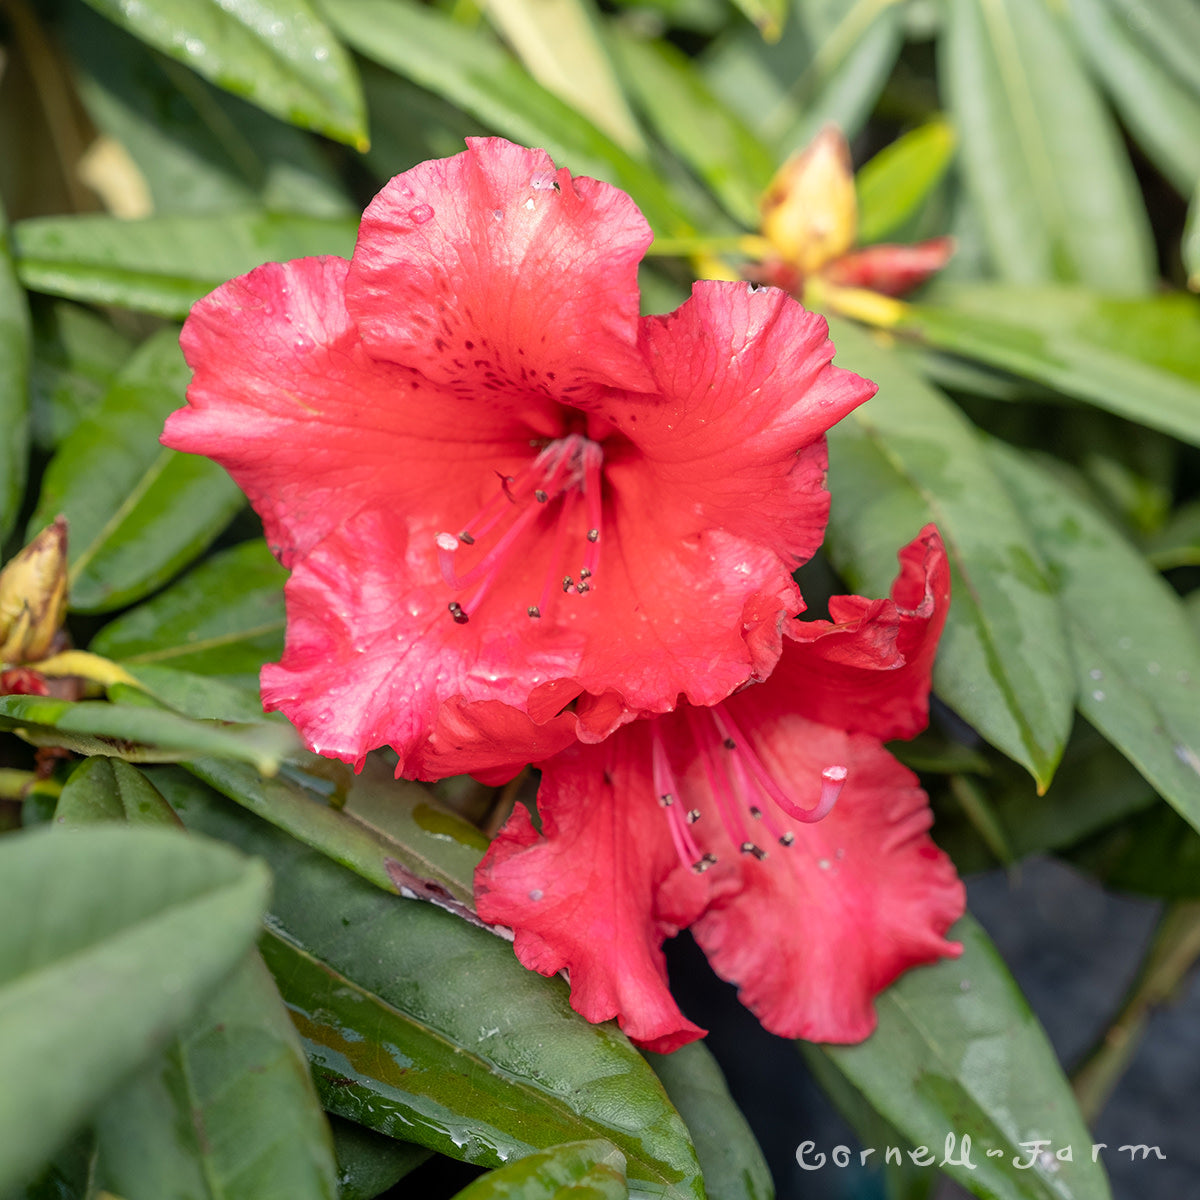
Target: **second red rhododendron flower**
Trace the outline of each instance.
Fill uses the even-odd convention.
[[[168,420],[165,444],[212,457],[228,468],[263,518],[269,544],[293,574],[287,586],[288,628],[283,661],[263,668],[263,701],[290,717],[315,751],[354,762],[379,745],[394,746],[405,774],[437,773],[425,757],[452,740],[462,768],[514,765],[553,752],[577,735],[595,741],[637,714],[672,710],[680,697],[704,706],[771,672],[780,651],[782,621],[803,607],[790,572],[819,545],[826,517],[824,430],[874,392],[873,385],[833,365],[826,323],[778,290],[705,282],[669,317],[640,317],[636,268],[652,234],[630,198],[610,185],[557,170],[544,153],[482,138],[454,158],[424,163],[391,181],[366,210],[352,260],[313,258],[264,266],[223,286],[195,306],[181,337],[194,377],[186,407]]]
[[[927,836],[932,813],[914,775],[887,753],[883,741],[917,734],[926,722],[931,669],[949,598],[949,570],[941,541],[932,526],[904,551],[891,600],[834,597],[830,621],[788,621],[782,658],[771,677],[709,708],[682,707],[673,714],[627,725],[601,745],[574,745],[544,764],[537,806],[541,828],[518,806],[476,873],[479,915],[514,930],[516,954],[527,967],[546,973],[569,971],[573,1006],[592,1021],[616,1018],[630,1037],[651,1050],[669,1052],[701,1035],[670,996],[661,947],[664,939],[689,926],[718,974],[738,984],[741,997],[772,1033],[818,1041],[855,1043],[874,1029],[873,998],[905,970],[961,951],[943,935],[964,910],[964,891],[949,860]]]

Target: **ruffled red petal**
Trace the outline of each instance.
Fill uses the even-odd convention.
[[[636,754],[645,739],[642,729],[633,726],[617,735],[622,745],[575,746],[545,765],[538,805],[540,833],[519,805],[477,870],[475,888],[479,915],[486,921],[514,929],[516,954],[524,965],[547,976],[566,969],[570,975],[572,1007],[593,1022],[616,1018],[627,1034],[645,1048],[667,1053],[703,1035],[703,1031],[682,1015],[669,991],[661,944],[697,915],[706,895],[699,881],[684,880],[682,888],[663,886],[681,868],[659,814],[644,756]]]
[[[471,138],[466,151],[451,158],[424,162],[389,182],[364,213],[347,288],[347,303],[371,353],[416,369],[451,388],[467,406],[508,391],[521,397],[522,404],[552,406],[596,385],[650,390],[650,378],[637,346],[639,303],[637,267],[653,233],[628,195],[607,184],[557,169],[543,150],[529,150],[495,138]]]
[[[654,372],[656,397],[608,394],[599,410],[636,445],[638,481],[623,485],[652,501],[656,527],[685,535],[699,527],[716,527],[772,550],[794,567],[810,558],[822,540],[827,514],[823,433],[875,393],[877,385],[830,363],[834,353],[826,321],[779,290],[734,283],[703,281],[694,284],[691,298],[672,314],[644,319],[641,344]]]
[[[492,469],[527,455],[530,436],[560,433],[560,427],[537,426],[498,408],[476,407],[467,425],[454,401],[415,372],[367,356],[346,311],[343,294],[348,262],[332,257],[270,263],[221,286],[194,306],[180,338],[184,353],[194,372],[186,406],[168,417],[162,441],[169,447],[214,458],[228,470],[264,520],[268,542],[287,567],[367,506],[390,512],[398,524],[416,512],[432,535],[478,495],[482,478],[496,486]]]
[[[936,527],[931,525],[899,553],[900,571],[888,600],[869,600],[856,596],[834,596],[830,602],[831,621],[786,621],[787,646],[775,673],[760,692],[749,697],[751,704],[779,703],[812,720],[846,730],[868,733],[882,740],[913,737],[927,725],[929,692],[936,650],[950,603],[950,570],[944,546]]]
[[[741,887],[717,894],[692,931],[717,973],[738,985],[741,999],[772,1033],[815,1041],[845,1043],[864,1040],[876,1026],[873,998],[907,969],[962,952],[942,937],[964,910],[965,892],[950,862],[927,835],[932,816],[915,776],[890,756],[874,738],[843,733],[791,715],[754,739],[759,753],[782,778],[815,778],[831,762],[848,767],[847,781],[832,812],[819,823],[794,827],[795,841],[789,848],[773,847],[762,862],[749,855],[735,856]],[[733,846],[724,845],[725,856],[733,860]]]

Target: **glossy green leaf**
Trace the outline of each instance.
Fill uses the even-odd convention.
[[[397,894],[404,890],[447,907],[465,917],[473,914],[472,872],[488,845],[477,829],[442,807],[421,784],[391,778],[391,772],[378,757],[370,758],[358,776],[347,765],[309,755],[299,764],[289,765],[278,778],[265,779],[255,770],[228,760],[206,759],[190,763],[189,770],[220,793],[379,887]]]
[[[612,1144],[600,1139],[566,1144],[528,1156],[482,1176],[457,1194],[453,1200],[622,1200],[629,1195],[624,1176],[625,1158]]]
[[[730,215],[750,229],[759,227],[759,197],[770,182],[775,169],[774,155],[712,92],[690,58],[665,41],[640,39],[628,33],[616,36],[614,44],[625,75],[639,105],[660,138],[708,185]]]
[[[164,330],[147,341],[120,371],[100,405],[81,422],[62,445],[48,466],[35,512],[30,523],[30,536],[62,513],[69,522],[69,572],[72,609],[103,612],[127,604],[160,586],[215,539],[244,501],[240,491],[221,467],[208,459],[167,449],[158,442],[166,416],[183,403],[189,374],[173,330]]]
[[[994,269],[1002,278],[1016,282],[1076,281],[1117,293],[1147,292],[1154,280],[1152,239],[1137,185],[1114,124],[1050,7],[1039,0],[962,0],[950,6],[947,28],[939,48],[939,65],[948,108],[960,137],[962,170],[983,220]]]
[[[855,179],[859,214],[858,241],[863,245],[881,241],[901,227],[918,209],[941,180],[953,156],[956,142],[953,130],[946,121],[939,119],[917,127],[890,144],[863,165]]]
[[[77,766],[63,787],[55,812],[55,824],[77,827],[92,823],[121,821],[136,825],[178,827],[180,823],[168,804],[138,769],[119,759],[93,755]]]
[[[901,359],[858,329],[839,321],[831,324],[840,363],[878,382],[879,394],[829,432],[832,541],[833,558],[857,592],[885,596],[897,569],[895,555],[928,521],[936,521],[947,547],[952,577],[952,601],[933,680],[938,694],[986,739],[1025,766],[1043,786],[1050,781],[1070,728],[1074,691],[1059,608],[1027,528],[991,468],[978,437],[957,408],[908,369]]]
[[[1065,613],[1081,713],[1133,762],[1151,784],[1193,825],[1200,829],[1200,641],[1175,593],[1097,511],[1029,459],[996,443],[991,457],[1032,529],[1040,549],[1052,569]]]
[[[1163,68],[1160,56],[1141,43],[1131,27],[1127,13],[1114,0],[1068,0],[1077,36],[1091,66],[1109,91],[1120,114],[1141,145],[1182,194],[1188,195],[1200,180],[1200,96],[1195,95]]]
[[[773,1200],[775,1193],[769,1169],[747,1121],[730,1095],[720,1068],[704,1043],[694,1042],[668,1055],[643,1053],[663,1084],[672,1103],[685,1121],[694,1144],[703,1175],[707,1200]]]
[[[339,1173],[339,1200],[373,1200],[429,1159],[433,1152],[423,1147],[389,1138],[354,1122],[329,1113],[328,1120],[332,1132]]]
[[[4,432],[0,440],[0,543],[5,539],[13,527],[22,498],[27,468],[29,419],[30,322],[26,298],[14,272],[7,219],[0,209],[0,427]]]
[[[129,221],[103,216],[39,217],[20,222],[13,228],[18,275],[28,288],[98,304],[111,304],[182,320],[194,302],[222,283],[263,263],[321,254],[351,255],[357,231],[357,220],[248,212],[215,216],[171,216]]]
[[[656,170],[632,157],[578,113],[532,79],[485,31],[466,28],[434,9],[383,0],[324,0],[325,15],[347,42],[369,58],[443,97],[518,144],[545,148],[557,164],[578,175],[590,175],[610,181],[631,194],[654,229],[661,234],[684,234],[690,229],[679,205],[662,183]]]
[[[106,625],[91,642],[91,651],[125,663],[166,665],[201,674],[255,676],[263,662],[278,658],[282,651],[285,620],[282,588],[288,573],[274,559],[263,540],[257,538],[218,553],[203,561],[162,593]]]
[[[51,452],[104,397],[114,376],[129,356],[134,344],[103,318],[78,304],[59,301],[38,306],[33,317],[33,358],[30,375],[32,434],[36,446]]]
[[[107,1189],[128,1200],[335,1200],[337,1189],[332,1144],[297,1035],[271,977],[258,953],[252,949],[218,991],[148,1067],[104,1101],[95,1119],[97,1174]],[[54,823],[74,828],[100,820],[180,827],[179,819],[141,771],[119,760],[89,758],[75,770],[62,791]]]
[[[27,1179],[82,1122],[94,1105],[176,1031],[254,943],[269,890],[269,875],[261,863],[249,862],[229,848],[167,830],[96,827],[75,831],[19,833],[0,840],[0,905],[9,916],[0,926],[0,1194]]]
[[[151,777],[188,826],[231,841],[270,863],[278,879],[262,949],[302,1034],[327,1108],[341,1115],[460,1159],[494,1167],[531,1151],[581,1139],[606,1138],[625,1154],[633,1195],[702,1198],[699,1170],[685,1129],[649,1067],[612,1024],[590,1025],[570,1009],[566,984],[525,971],[506,942],[429,904],[396,899],[220,798],[176,770],[159,770]]]
[[[932,1161],[974,1193],[997,1200],[1107,1200],[1110,1194],[1102,1165],[1092,1162],[1091,1139],[1048,1040],[988,937],[972,918],[966,916],[950,933],[964,943],[963,957],[908,972],[876,1001],[880,1026],[868,1040],[856,1046],[821,1048],[830,1061],[914,1147],[925,1146]],[[951,1161],[965,1153],[963,1135],[971,1137],[970,1168]],[[1055,1157],[1067,1146],[1072,1147],[1072,1162]]]
[[[296,748],[296,736],[290,726],[269,722],[241,726],[213,721],[196,720],[156,708],[91,701],[73,702],[38,696],[0,695],[0,730],[17,731],[34,745],[63,746],[83,754],[97,754],[137,762],[171,762],[207,755],[220,755],[251,763],[267,771],[275,771],[284,756]]]
[[[365,113],[357,76],[349,54],[306,0],[143,0],[87,0],[98,12],[222,87],[291,122],[310,128],[363,149],[366,145]]]
[[[66,6],[57,27],[77,69],[75,77],[80,97],[98,130],[125,147],[144,179],[155,214],[191,213],[202,214],[265,207],[274,211],[331,217],[354,209],[322,146],[310,135],[213,86],[184,67],[149,50],[143,43],[82,5]]]
[[[933,297],[938,302],[914,307],[903,325],[931,344],[1023,376],[1114,413],[1171,434],[1193,444],[1200,444],[1200,300],[1178,293],[1134,300],[1103,297],[1076,288],[939,285]]]
[[[512,48],[532,77],[635,157],[646,158],[648,147],[623,91],[601,32],[601,18],[590,0],[493,0],[484,11]]]

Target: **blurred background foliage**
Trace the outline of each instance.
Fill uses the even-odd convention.
[[[968,917],[963,960],[910,974],[880,1000],[881,1030],[861,1048],[803,1050],[812,1071],[866,1145],[940,1148],[949,1130],[974,1138],[975,1166],[941,1165],[977,1196],[1090,1199],[1111,1194],[1086,1132],[1122,1075],[1153,1008],[1176,994],[1200,951],[1200,307],[1188,288],[1200,286],[1200,8],[1183,0],[370,0],[0,0],[0,195],[9,220],[0,256],[0,528],[7,560],[61,513],[69,522],[69,613],[47,604],[53,644],[9,638],[2,692],[33,676],[53,694],[0,698],[0,828],[70,825],[75,834],[0,838],[0,891],[10,927],[0,946],[0,1193],[39,1198],[448,1196],[485,1168],[463,1197],[692,1196],[737,1200],[774,1194],[763,1156],[704,1047],[647,1063],[615,1029],[588,1027],[567,1008],[564,985],[520,970],[506,945],[442,908],[395,899],[401,887],[467,912],[473,863],[528,779],[497,793],[461,779],[428,789],[392,780],[383,760],[358,777],[305,753],[256,704],[257,669],[282,648],[282,579],[240,494],[216,466],[162,449],[156,437],[187,387],[177,328],[194,299],[263,261],[352,250],[359,211],[386,178],[484,133],[547,149],[558,164],[630,191],[657,234],[641,279],[648,312],[674,307],[697,275],[759,278],[783,252],[761,207],[775,173],[832,123],[850,140],[857,196],[838,255],[788,277],[797,295],[830,316],[840,362],[878,381],[880,396],[830,434],[832,517],[826,549],[801,575],[813,612],[837,589],[883,594],[899,547],[935,519],[950,548],[956,597],[938,663],[933,727],[895,752],[922,774],[937,811],[936,836],[965,874],[1052,854],[1099,883],[1161,903],[1129,989],[1069,1083],[993,946]],[[858,248],[946,237],[955,253],[935,278],[901,301],[844,272]],[[856,1194],[915,1199],[952,1186],[934,1170],[892,1166],[855,1175]],[[259,867],[234,851],[177,835],[180,823],[267,861],[276,883],[268,903]],[[1075,1144],[1073,1163],[1045,1154],[1028,1170],[1022,1141]],[[789,1195],[836,1195],[815,1174]],[[1136,1194],[1156,1194],[1148,1163]]]

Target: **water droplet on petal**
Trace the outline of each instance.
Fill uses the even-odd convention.
[[[432,218],[434,214],[434,210],[430,205],[422,203],[415,206],[410,210],[408,215],[415,224],[423,224]]]
[[[503,211],[500,209],[493,209],[492,212],[492,216],[494,220],[498,221],[502,219],[503,215]]]

